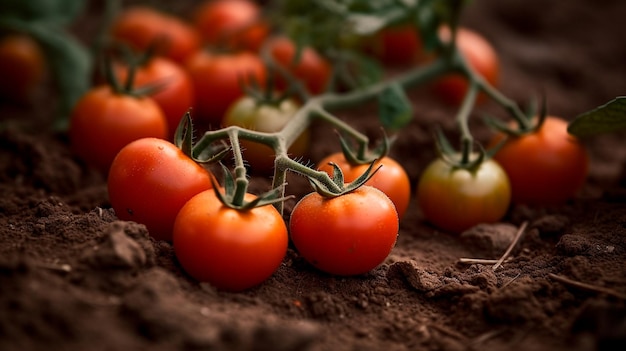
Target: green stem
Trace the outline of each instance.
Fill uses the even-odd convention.
[[[469,128],[469,117],[476,101],[478,90],[478,86],[475,81],[470,81],[470,85],[459,110],[456,118],[461,134],[461,164],[467,164],[470,160],[470,156],[472,151],[473,137]]]
[[[235,191],[231,200],[233,205],[238,206],[243,205],[247,191],[248,185],[249,184],[246,176],[246,172],[240,146],[239,140],[238,129],[231,129],[227,132],[230,140],[235,162]]]

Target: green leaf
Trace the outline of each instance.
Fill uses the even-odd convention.
[[[614,132],[621,130],[626,129],[626,96],[619,96],[607,103],[592,110],[584,113],[578,116],[569,124],[568,129],[569,133],[579,137],[589,136],[598,134]]]
[[[399,84],[394,84],[380,93],[378,102],[379,108],[379,117],[383,126],[389,130],[399,130],[409,124],[412,119],[413,111],[411,103],[404,91]]]
[[[86,1],[82,0],[2,0],[0,3],[0,19],[7,19],[5,18],[18,19],[30,22],[44,22],[61,26],[69,25],[84,9]]]

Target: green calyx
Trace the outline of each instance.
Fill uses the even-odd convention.
[[[383,130],[383,140],[374,150],[367,150],[361,143],[358,150],[354,150],[343,135],[339,134],[340,145],[345,158],[350,164],[355,165],[367,164],[372,163],[388,155],[393,139],[390,139]]]
[[[189,109],[181,119],[180,123],[178,125],[174,135],[173,143],[186,155],[198,163],[214,163],[223,159],[231,150],[231,148],[222,144],[218,146],[207,147],[200,153],[194,152],[193,145],[193,125],[191,115],[191,109]]]
[[[309,181],[316,192],[325,197],[331,198],[343,195],[352,192],[365,184],[382,166],[374,167],[376,160],[374,160],[363,174],[353,181],[349,183],[344,183],[344,176],[342,171],[336,164],[332,163],[333,169],[333,173],[331,177],[333,187],[320,181],[320,180],[309,177]]]
[[[531,99],[522,115],[520,116],[513,114],[516,123],[514,126],[492,117],[488,116],[483,118],[484,123],[492,129],[508,136],[520,136],[533,133],[540,129],[544,122],[547,116],[547,105],[546,100],[544,97],[541,101],[541,106],[538,107],[537,99]]]

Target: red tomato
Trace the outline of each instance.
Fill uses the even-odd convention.
[[[406,172],[402,166],[390,157],[385,157],[376,162],[375,168],[382,164],[382,167],[365,183],[384,192],[393,202],[400,218],[402,218],[409,204],[411,195],[411,189],[410,180]],[[328,156],[318,163],[317,169],[332,175],[334,169],[329,163],[335,163],[343,171],[345,183],[351,182],[355,180],[365,172],[370,164],[353,165],[348,162],[342,152],[338,152]]]
[[[472,171],[454,166],[439,157],[425,169],[418,184],[417,197],[422,213],[426,219],[439,228],[455,233],[459,233],[481,223],[491,223],[499,221],[506,213],[510,204],[511,194],[511,189],[508,177],[504,170],[493,160],[484,161],[476,170]]]
[[[145,65],[138,68],[135,73],[134,80],[134,88],[140,88],[146,86],[157,86],[158,90],[150,97],[160,106],[164,113],[168,123],[169,137],[171,139],[179,123],[182,116],[194,105],[195,95],[191,78],[186,70],[174,62],[166,58],[160,57],[152,57]],[[117,76],[120,82],[124,82],[127,78],[128,66],[118,64],[116,67]]]
[[[89,164],[103,171],[107,171],[116,154],[126,145],[135,140],[146,137],[166,138],[168,134],[167,122],[161,109],[150,97],[137,97],[114,92],[110,86],[104,85],[95,88],[85,94],[77,103],[73,110],[70,121],[69,134],[72,148],[75,153]]]
[[[206,1],[201,4],[194,13],[194,22],[195,26],[203,38],[205,42],[217,46],[224,46],[228,48],[239,49],[247,49],[257,52],[269,33],[269,26],[262,20],[259,5],[252,1],[244,0],[218,0],[216,1]]]
[[[516,137],[511,137],[497,153],[493,158],[500,163],[507,173],[511,182],[513,201],[517,203],[534,204],[560,204],[575,196],[585,182],[589,167],[589,158],[585,147],[573,136],[567,133],[567,122],[557,117],[548,116],[538,131]],[[503,135],[497,135],[492,142],[492,146],[502,139]]]
[[[398,215],[392,202],[382,191],[369,186],[363,186],[351,192],[334,198],[326,198],[315,192],[307,195],[300,200],[293,209],[290,220],[290,231],[292,240],[299,253],[312,265],[325,272],[338,275],[356,275],[368,272],[383,262],[394,247],[397,237],[399,226]]]
[[[327,60],[311,47],[303,47],[298,62],[293,62],[296,55],[296,46],[291,40],[285,37],[278,37],[271,40],[270,44],[270,53],[277,63],[288,70],[297,78],[301,80],[312,94],[320,94],[327,88],[331,74],[331,66]],[[286,84],[282,79],[277,79],[277,88],[284,89]]]
[[[458,48],[467,61],[469,65],[476,73],[480,75],[489,83],[494,86],[498,85],[499,71],[499,59],[496,51],[484,37],[474,31],[464,28],[459,28],[457,34],[457,42]],[[463,76],[457,75],[448,75],[434,82],[433,89],[436,95],[446,102],[453,105],[460,105],[468,89],[468,82]],[[450,34],[449,29],[445,28],[441,32],[442,40],[449,40]],[[478,102],[485,101],[486,96],[483,94],[479,94]]]
[[[377,33],[368,45],[370,51],[385,64],[396,66],[406,66],[414,64],[422,58],[423,54],[421,37],[414,26],[410,25],[402,25],[386,28]]]
[[[263,86],[266,79],[266,68],[259,56],[249,52],[244,52],[228,54],[212,54],[201,50],[188,61],[186,67],[192,78],[196,95],[195,112],[200,120],[215,127],[221,125],[225,112],[234,101],[244,95],[241,85],[253,79]]]
[[[46,74],[46,65],[44,55],[37,42],[27,35],[14,34],[3,37],[0,41],[0,83],[0,96],[19,103],[23,103],[29,100],[36,89],[42,85]]]
[[[191,55],[200,49],[201,45],[200,37],[193,27],[175,16],[162,12],[150,7],[138,5],[127,9],[113,22],[111,35],[115,39],[124,42],[132,46],[137,51],[146,51],[155,41],[159,41],[159,53],[177,62],[182,63]]]
[[[221,203],[212,189],[198,194],[186,203],[180,211],[175,221],[173,243],[175,253],[181,265],[190,276],[199,281],[208,282],[220,290],[239,291],[258,285],[267,279],[277,270],[287,252],[288,238],[287,229],[283,218],[275,208],[269,205],[244,211],[229,208]],[[245,201],[252,201],[256,196],[246,193]]]
[[[233,103],[226,113],[223,122],[225,126],[238,126],[252,130],[271,133],[281,131],[301,107],[293,99],[285,99],[279,105],[263,104],[257,104],[254,98],[248,96],[244,96]],[[265,145],[242,139],[240,142],[245,160],[248,161],[253,171],[263,173],[270,173],[274,167],[275,154],[273,149]],[[300,157],[305,155],[309,147],[310,133],[306,129],[294,142],[290,147],[288,151],[291,157]]]
[[[151,236],[158,240],[172,240],[172,235],[175,218],[185,203],[195,195],[212,187],[211,176],[206,170],[191,159],[172,143],[161,139],[153,138],[142,138],[131,143],[124,147],[115,158],[111,166],[108,177],[108,190],[110,202],[118,218],[129,221],[134,221],[145,225]]]

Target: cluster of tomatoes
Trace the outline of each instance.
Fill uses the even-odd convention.
[[[405,215],[413,193],[408,175],[401,164],[386,156],[376,161],[377,171],[364,185],[343,195],[327,198],[313,191],[294,206],[288,226],[273,205],[241,209],[226,206],[217,192],[223,191],[210,172],[170,141],[184,114],[192,107],[194,120],[202,128],[240,126],[262,132],[279,132],[299,109],[301,101],[291,98],[264,104],[245,94],[245,84],[263,85],[272,76],[277,92],[285,89],[288,83],[272,73],[261,58],[260,48],[267,47],[274,61],[303,83],[312,96],[325,92],[333,70],[329,61],[309,46],[297,52],[296,46],[287,36],[273,36],[258,4],[248,0],[217,0],[200,3],[190,21],[147,7],[126,8],[111,26],[110,39],[139,51],[153,50],[155,54],[135,68],[123,60],[112,63],[111,76],[126,87],[122,91],[110,82],[97,85],[75,105],[68,131],[73,149],[84,161],[108,174],[109,199],[119,218],[145,224],[154,239],[172,241],[178,261],[191,276],[225,290],[239,291],[261,283],[274,273],[282,262],[290,239],[300,254],[314,266],[330,274],[349,275],[366,273],[384,261],[395,244],[400,220]],[[566,132],[566,121],[549,115],[542,124],[517,136],[495,135],[491,144],[501,147],[494,157],[471,168],[460,167],[439,157],[422,172],[414,194],[424,218],[441,229],[457,233],[480,223],[500,221],[513,203],[559,204],[574,196],[584,182],[588,168],[588,157],[582,145]],[[434,59],[424,51],[417,31],[411,25],[383,29],[361,47],[386,65],[413,66]],[[467,28],[459,28],[455,41],[469,66],[490,85],[498,84],[498,55],[485,38]],[[315,168],[334,176],[338,166],[346,183],[356,181],[371,165],[350,163],[341,152],[320,160]],[[437,79],[432,85],[433,91],[449,104],[460,105],[469,87],[465,77],[451,74]],[[272,148],[242,140],[243,155],[255,172],[269,173],[275,162]],[[37,59],[13,58],[37,47],[22,39],[15,39],[21,49],[7,50],[8,44],[0,44],[0,61],[43,66]],[[306,154],[310,138],[306,131],[290,147],[289,154],[296,157]],[[20,80],[24,86],[10,91],[25,94],[42,78],[35,70],[32,77]],[[137,93],[144,87],[155,88],[150,96]],[[257,196],[245,193],[244,201],[253,202]],[[441,30],[442,41],[448,40],[449,32]]]

